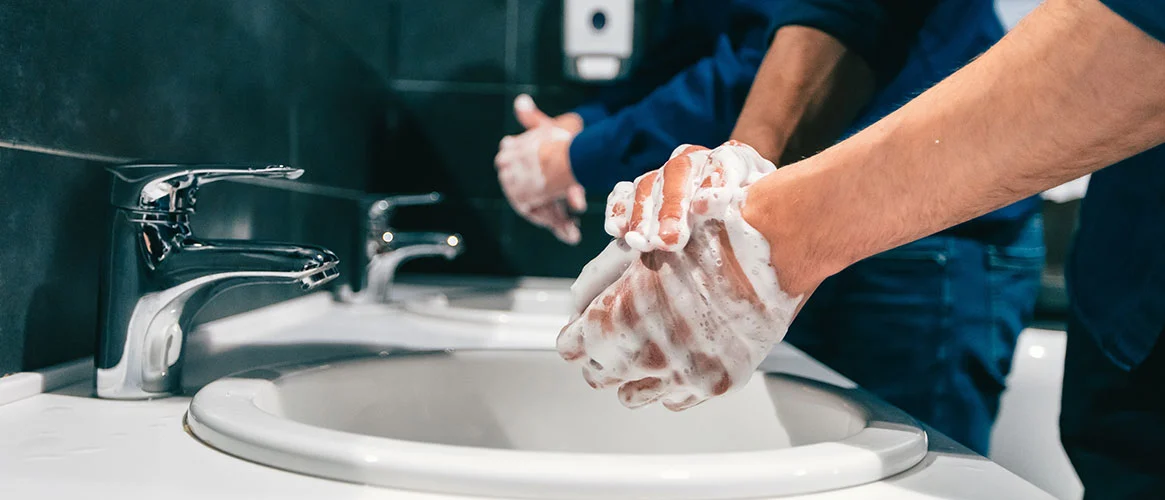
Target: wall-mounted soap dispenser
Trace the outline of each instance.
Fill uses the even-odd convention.
[[[636,0],[564,0],[563,23],[564,68],[567,77],[578,81],[595,82],[617,80],[626,75],[631,66],[637,38],[636,34],[637,16]]]

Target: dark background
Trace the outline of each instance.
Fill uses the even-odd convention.
[[[0,0],[0,374],[34,369],[92,354],[95,337],[97,267],[108,198],[108,164],[141,159],[170,162],[252,161],[289,164],[308,170],[300,182],[266,184],[218,183],[201,191],[194,227],[200,235],[322,244],[336,251],[347,265],[353,262],[359,220],[356,201],[365,193],[443,192],[448,201],[439,206],[401,209],[395,223],[398,228],[460,232],[467,252],[453,263],[435,258],[410,262],[405,272],[572,276],[607,242],[601,230],[602,192],[582,217],[584,237],[580,247],[568,247],[518,218],[501,197],[491,160],[502,135],[520,130],[511,113],[512,98],[525,91],[550,113],[566,111],[591,89],[562,80],[560,0],[209,0],[173,2],[150,0]],[[255,286],[233,291],[213,303],[200,317],[207,320],[296,296],[292,288]],[[1054,286],[1075,207],[1055,207],[1048,225],[1053,247],[1048,282]],[[1059,305],[1056,285],[1044,300],[1054,311]],[[359,272],[344,266],[345,279]]]

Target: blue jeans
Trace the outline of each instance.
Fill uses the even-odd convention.
[[[786,337],[789,342],[875,394],[977,452],[986,455],[991,432],[1019,333],[1031,321],[1045,256],[1041,215],[1036,214],[1027,220],[1012,224],[1006,236],[970,237],[942,234],[928,237],[861,261],[825,281],[808,301]]]

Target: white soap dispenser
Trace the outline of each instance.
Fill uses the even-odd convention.
[[[597,82],[617,80],[626,75],[629,69],[635,43],[636,0],[564,0],[563,36],[565,73],[569,78],[580,81]]]

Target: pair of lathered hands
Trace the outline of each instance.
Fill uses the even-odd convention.
[[[749,186],[776,167],[747,145],[731,141],[711,150],[700,146],[680,145],[665,165],[630,182],[619,183],[609,195],[604,229],[615,238],[605,250],[585,267],[571,289],[576,313],[558,337],[558,349],[563,358],[579,365],[587,383],[596,388],[618,388],[618,399],[629,408],[659,402],[670,410],[684,410],[747,383],[764,357],[784,336],[804,297],[791,297],[780,288],[771,262],[769,242],[744,220],[742,212]],[[577,241],[577,228],[560,201],[577,210],[582,193],[572,177],[548,181],[559,174],[546,159],[555,142],[569,143],[571,132],[546,115],[529,116],[534,104],[521,98],[514,104],[520,120],[530,129],[522,135],[504,138],[496,161],[502,186],[514,207],[531,222],[547,227],[566,242]],[[551,182],[557,186],[553,191],[545,189]]]

